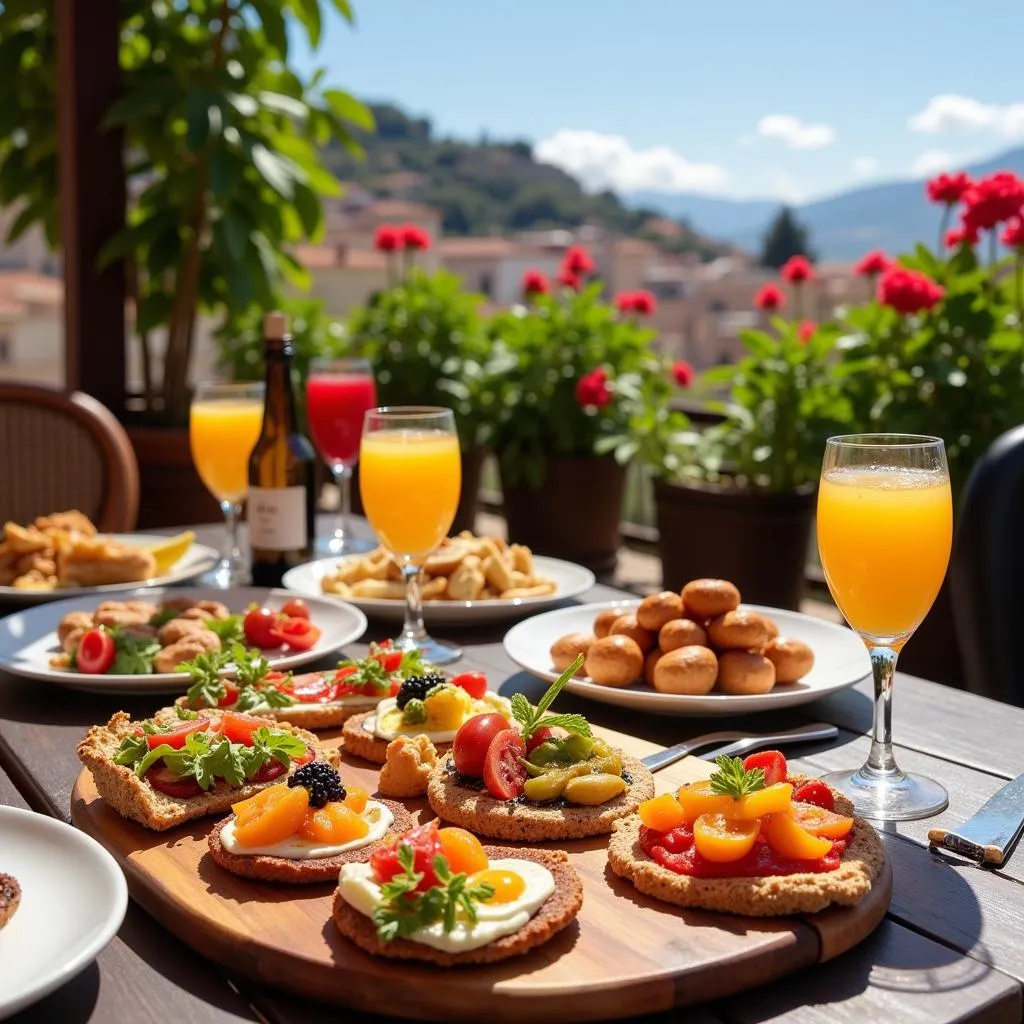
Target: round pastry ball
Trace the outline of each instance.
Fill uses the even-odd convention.
[[[765,625],[768,632],[768,639],[771,640],[779,636],[780,630],[778,626],[774,620],[763,614],[759,614],[759,617]]]
[[[666,693],[693,695],[703,695],[709,693],[713,687],[718,673],[718,662],[714,652],[705,647],[692,645],[673,650],[664,654],[658,661],[654,670],[653,685],[656,690]]]
[[[814,665],[815,657],[811,648],[801,640],[779,636],[770,640],[763,650],[763,655],[775,665],[776,682],[781,684],[795,682],[810,672]]]
[[[595,635],[576,632],[566,635],[556,640],[550,650],[551,659],[555,670],[560,673],[569,667],[581,653],[585,655],[596,639]],[[582,665],[577,674],[581,675],[584,671]]]
[[[645,652],[655,645],[656,634],[640,625],[635,614],[625,614],[617,618],[609,631],[609,635],[625,635],[631,637],[640,647]]]
[[[674,592],[664,591],[659,593],[648,595],[641,603],[636,612],[637,621],[643,627],[656,633],[670,620],[683,618],[683,604],[681,596]]]
[[[730,581],[715,579],[697,579],[686,584],[682,590],[681,595],[687,615],[695,620],[702,621],[722,615],[737,608],[741,600],[739,590]]]
[[[737,695],[766,694],[772,689],[776,681],[775,667],[772,662],[757,652],[734,650],[727,650],[720,655],[718,661],[718,687],[723,693]]]
[[[601,685],[617,687],[625,687],[637,680],[642,674],[644,666],[644,654],[638,644],[629,636],[622,634],[614,634],[596,640],[588,650],[584,667],[587,675],[594,682]]]
[[[646,654],[644,662],[643,675],[644,682],[649,686],[654,686],[654,675],[655,667],[663,656],[663,652],[659,648],[655,648]]]
[[[660,649],[665,653],[680,648],[693,645],[700,646],[707,646],[708,640],[706,631],[701,625],[687,618],[679,618],[666,623],[660,630],[658,641]]]
[[[611,629],[612,624],[623,614],[621,608],[607,608],[598,613],[595,619],[593,629],[594,635],[599,639],[607,636]]]
[[[743,610],[734,610],[711,620],[708,625],[708,635],[711,647],[721,650],[747,650],[760,647],[769,640],[769,629],[763,617],[755,613]]]

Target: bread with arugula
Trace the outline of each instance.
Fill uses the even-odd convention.
[[[134,722],[127,712],[117,712],[106,725],[92,726],[78,745],[77,756],[91,773],[98,792],[117,813],[155,831],[163,831],[193,819],[227,812],[233,804],[287,777],[302,763],[315,759],[338,763],[337,753],[321,749],[315,736],[290,724],[216,709],[194,712],[176,706],[159,710],[152,718]]]

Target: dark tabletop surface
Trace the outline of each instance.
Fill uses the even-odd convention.
[[[837,959],[753,991],[700,1007],[643,1018],[649,1024],[682,1020],[713,1024],[779,1021],[819,1024],[850,1022],[1020,1022],[1024,1017],[1024,851],[1012,856],[1001,869],[982,868],[927,846],[928,828],[964,822],[1008,779],[1024,771],[1024,711],[901,674],[896,684],[894,733],[901,766],[938,778],[950,792],[950,808],[932,819],[886,826],[884,836],[895,874],[894,896],[886,920],[868,940]],[[56,992],[11,1019],[21,1024],[159,1024],[225,1024],[237,1021],[266,1021],[278,1024],[387,1020],[305,1002],[237,977],[206,961],[132,902],[118,936],[83,973]],[[74,747],[86,728],[121,708],[142,716],[153,711],[154,699],[106,697],[55,688],[0,674],[0,804],[25,807],[68,821],[70,793],[80,768]],[[664,744],[726,727],[762,732],[814,719],[837,724],[841,736],[830,745],[794,748],[792,762],[810,774],[859,764],[867,754],[872,708],[870,681],[792,712],[773,712],[744,720],[661,718],[564,696],[565,710],[582,710],[595,723]],[[539,684],[512,664],[500,642],[507,625],[439,631],[465,647],[460,670],[486,670],[493,684],[533,691]],[[600,601],[629,595],[599,584],[581,600]],[[220,527],[197,528],[200,542],[218,545]],[[388,635],[392,627],[371,621],[368,639]]]

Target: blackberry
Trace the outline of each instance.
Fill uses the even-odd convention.
[[[424,700],[429,690],[436,686],[445,684],[447,681],[444,675],[437,673],[410,676],[403,681],[396,697],[396,706],[403,711],[408,702],[413,699]]]
[[[339,774],[331,765],[320,761],[311,761],[297,769],[288,780],[288,787],[302,786],[308,790],[310,807],[320,808],[332,801],[342,802],[346,797],[346,792]]]

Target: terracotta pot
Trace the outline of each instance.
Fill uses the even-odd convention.
[[[584,565],[596,572],[610,572],[615,568],[620,540],[620,524],[627,469],[610,458],[584,458],[554,457],[548,460],[546,476],[540,488],[534,489],[524,482],[511,485],[503,484],[503,504],[510,541],[527,545],[537,553],[559,557]]]
[[[223,518],[219,505],[203,484],[193,465],[187,429],[132,426],[126,428],[138,460],[140,475],[140,499],[138,525],[139,530],[220,522]]]
[[[775,494],[710,485],[678,485],[655,480],[654,486],[664,589],[678,590],[691,579],[707,577],[729,579],[739,588],[744,601],[798,610],[804,593],[805,573],[816,498],[813,488],[797,493]]]

